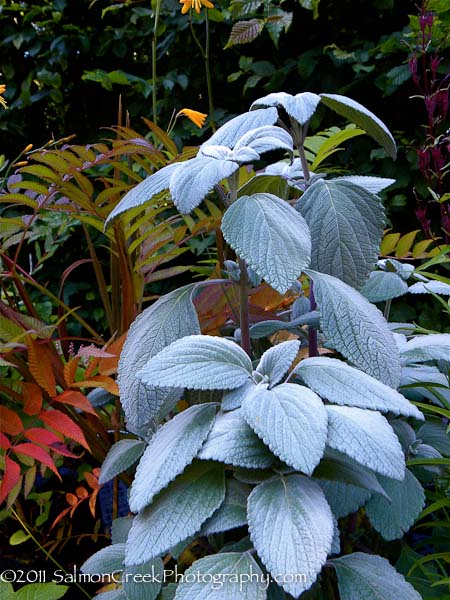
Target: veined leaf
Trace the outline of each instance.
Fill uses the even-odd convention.
[[[230,120],[223,125],[205,142],[201,145],[200,150],[211,145],[222,145],[232,149],[240,138],[247,132],[256,128],[268,125],[273,125],[277,122],[278,114],[275,108],[269,109],[262,109],[244,113]]]
[[[373,176],[365,176],[358,175],[354,176],[342,176],[337,178],[333,178],[333,181],[347,181],[354,184],[364,188],[369,192],[373,194],[378,194],[385,189],[389,187],[395,183],[394,179],[385,178]]]
[[[311,479],[297,475],[291,475],[287,477],[272,479],[257,486],[248,497],[248,517],[250,536],[261,559],[272,575],[281,574],[303,574],[306,578],[289,582],[280,583],[287,592],[297,597],[314,583],[331,549],[333,534],[333,519],[331,511],[320,487]]]
[[[328,503],[336,519],[345,517],[355,512],[367,502],[372,495],[371,491],[365,488],[361,488],[354,485],[344,483],[336,481],[319,480],[318,482],[323,490]]]
[[[327,442],[330,447],[349,456],[361,464],[388,477],[399,480],[403,480],[405,472],[405,458],[399,441],[388,421],[379,412],[363,410],[351,407],[327,405],[326,409],[328,414],[328,437]]]
[[[388,541],[401,538],[408,531],[420,514],[425,503],[425,494],[422,486],[412,473],[407,468],[404,481],[397,481],[380,476],[379,480],[388,495],[390,500],[375,493],[366,506],[366,513],[373,527]]]
[[[186,570],[184,580],[179,583],[175,596],[175,600],[227,600],[266,600],[265,585],[262,581],[263,573],[250,553],[224,552],[202,558],[194,562],[190,568]],[[219,578],[220,585],[214,586],[215,577]],[[200,579],[196,577],[197,572],[204,576]],[[255,576],[248,579],[250,573]]]
[[[293,152],[293,141],[291,135],[285,130],[280,127],[274,126],[264,126],[249,131],[240,138],[233,149],[233,153],[236,157],[237,152],[246,148],[250,148],[260,154],[273,150],[279,149],[283,149],[291,153]]]
[[[376,263],[382,238],[385,215],[382,203],[377,197],[361,187],[347,181],[331,180],[319,180],[310,186],[294,206],[303,216],[311,231],[312,247],[311,266],[314,270],[334,276],[358,289],[363,285]]]
[[[99,484],[105,483],[124,471],[136,462],[142,454],[145,448],[145,442],[133,439],[123,439],[112,445],[102,465],[99,480]]]
[[[130,499],[130,507],[133,512],[137,512],[152,502],[154,496],[164,488],[192,462],[212,427],[215,418],[216,404],[199,404],[188,408],[171,419],[153,436],[139,463],[131,490]]]
[[[150,385],[207,390],[220,389],[235,389],[245,384],[252,372],[252,365],[249,357],[237,344],[227,339],[204,335],[187,336],[172,343],[147,362],[136,375],[146,385]]]
[[[367,374],[339,360],[326,357],[315,357],[302,360],[295,368],[294,372],[299,375],[308,386],[318,394],[332,403],[380,411],[385,413],[391,412],[397,415],[408,416],[423,420],[423,414],[400,393]]]
[[[402,296],[408,292],[408,284],[397,273],[381,271],[373,271],[360,292],[371,302],[379,302],[393,299]]]
[[[226,493],[224,502],[217,510],[204,524],[202,528],[202,534],[207,536],[215,533],[224,532],[234,528],[244,526],[247,522],[247,502],[248,496],[251,490],[250,486],[230,478],[226,483]]]
[[[224,500],[225,494],[224,471],[216,466],[209,463],[198,463],[192,465],[175,481],[156,498],[151,505],[138,514],[135,518],[127,540],[125,563],[127,567],[145,562],[159,556],[180,542],[199,531],[203,523],[217,510]]]
[[[262,356],[256,370],[260,374],[267,377],[271,387],[277,384],[283,377],[291,366],[299,351],[301,343],[297,340],[290,340],[276,345],[268,349]]]
[[[161,559],[157,559],[138,565],[131,566],[126,568],[123,574],[124,583],[123,584],[123,590],[126,600],[156,600],[161,589],[164,578],[164,565]]]
[[[222,229],[225,239],[241,258],[245,259],[251,267],[275,289],[284,294],[293,284],[308,265],[310,259],[311,239],[309,230],[303,218],[286,202],[271,194],[258,193],[251,196],[241,196],[226,212],[222,221]]]
[[[264,26],[264,22],[260,19],[254,18],[249,20],[236,22],[233,26],[227,43],[223,49],[226,49],[238,44],[243,44],[250,43],[258,37]]]
[[[378,481],[377,477],[373,471],[364,467],[354,460],[345,454],[339,452],[328,447],[323,458],[313,474],[315,478],[339,483],[343,483],[365,489],[385,496],[385,491]]]
[[[354,289],[334,277],[325,274],[308,271],[314,283],[314,292],[320,311],[321,326],[327,339],[327,343],[340,352],[360,369],[390,386],[394,388],[398,387],[400,380],[401,366],[399,354],[393,335],[389,328],[388,324],[379,310]]]
[[[209,158],[205,156],[198,155],[196,158],[180,163],[179,167],[171,175],[169,186],[174,203],[178,210],[183,214],[190,213],[194,208],[198,206],[207,195],[221,180],[227,178],[240,168],[239,163],[232,160],[219,160],[215,158]]]
[[[91,556],[88,560],[84,562],[80,569],[83,573],[98,574],[110,574],[116,571],[123,569],[123,563],[125,555],[125,543],[118,543],[101,549]]]
[[[396,145],[393,137],[386,125],[375,115],[361,104],[345,96],[334,94],[328,94],[322,93],[320,96],[323,103],[340,115],[346,118],[364,130],[382,146],[391,157],[395,160],[396,156]]]
[[[184,336],[200,333],[200,327],[195,309],[192,300],[193,284],[178,289],[162,297],[158,301],[148,308],[133,322],[128,333],[121,355],[118,367],[118,381],[120,390],[121,400],[129,426],[134,427],[144,427],[155,418],[161,406],[166,402],[179,398],[181,390],[168,388],[164,389],[144,386],[135,376],[136,372],[146,364],[148,360],[173,341]]]
[[[241,408],[225,413],[218,413],[213,427],[198,456],[205,460],[215,460],[240,467],[251,468],[265,468],[271,465],[274,458],[268,449],[243,418]]]
[[[287,114],[303,126],[313,115],[321,99],[317,94],[306,92],[300,93],[294,96],[283,92],[278,93],[272,93],[257,100],[251,105],[251,110],[262,106],[271,107],[283,107]]]
[[[251,427],[263,440],[278,457],[297,470],[309,474],[313,472],[323,455],[327,438],[327,416],[325,408],[319,397],[308,388],[294,384],[282,384],[270,390],[260,385],[250,394],[245,397],[242,404],[242,411],[246,420]]]
[[[164,190],[169,188],[169,184],[170,178],[173,172],[178,169],[181,163],[176,163],[166,166],[145,179],[127,193],[109,215],[105,224],[105,228],[110,226],[113,221],[121,214],[132,208],[143,205],[152,199],[152,197]]]
[[[331,560],[337,573],[339,591],[341,600],[422,600],[421,596],[405,578],[394,569],[387,560],[379,556],[358,553],[355,553]]]
[[[450,334],[430,334],[417,336],[407,342],[401,351],[401,358],[408,364],[416,362],[420,363],[430,361],[443,360],[448,361],[450,358]]]

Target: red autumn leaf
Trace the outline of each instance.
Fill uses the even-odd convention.
[[[13,436],[17,435],[23,431],[23,424],[19,416],[14,412],[10,409],[4,406],[0,406],[0,430],[3,432]]]
[[[73,406],[86,412],[93,414],[97,417],[97,414],[92,406],[90,402],[85,395],[80,392],[73,390],[65,390],[64,392],[55,397],[55,401],[64,404],[68,405]]]
[[[84,487],[80,486],[76,488],[76,495],[80,500],[83,499],[87,498],[89,495],[88,491]]]
[[[64,366],[64,379],[67,386],[70,386],[75,380],[76,373],[78,366],[80,358],[77,356],[68,361]]]
[[[22,398],[24,405],[24,412],[28,415],[32,416],[38,414],[42,409],[42,403],[43,399],[42,392],[41,388],[37,385],[33,383],[22,382]]]
[[[50,446],[50,450],[64,456],[72,458],[80,458],[81,456],[74,453],[69,450],[66,445],[60,442],[53,444]]]
[[[46,466],[54,472],[60,480],[62,479],[52,459],[48,453],[41,447],[31,443],[21,443],[14,447],[13,449],[16,454],[21,454],[33,458],[37,460]]]
[[[67,507],[69,508],[64,509],[55,519],[50,528],[50,530],[65,517],[65,516],[71,509],[71,507]]]
[[[79,498],[78,500],[77,496],[72,493],[66,493],[66,500],[71,507],[76,506],[79,502]]]
[[[99,474],[100,469],[94,469],[92,473],[88,472],[84,472],[84,477],[89,486],[94,490],[98,488],[99,486],[98,482]],[[99,472],[94,472],[97,471]]]
[[[27,337],[28,357],[28,367],[36,382],[52,397],[56,394],[56,384],[48,349],[43,344],[39,344],[29,336]]]
[[[0,448],[7,450],[11,447],[11,444],[9,440],[6,435],[1,432],[0,433]]]
[[[114,395],[119,397],[119,391],[117,383],[111,378],[106,376],[98,375],[85,380],[73,383],[72,387],[82,388],[87,387],[100,388],[104,389]]]
[[[41,428],[31,428],[25,431],[26,437],[31,441],[41,445],[48,446],[62,442],[61,437],[52,432],[47,429]]]
[[[89,500],[89,508],[92,515],[95,519],[95,512],[96,502],[97,496],[100,490],[100,488],[98,488],[94,490]]]
[[[83,433],[80,427],[71,419],[66,415],[60,411],[55,409],[55,410],[42,411],[39,416],[39,417],[43,422],[56,431],[62,433],[67,437],[74,440],[87,449],[90,450]]]
[[[99,372],[102,375],[106,375],[106,376],[115,374],[117,370],[119,358],[121,352],[126,338],[128,333],[125,333],[112,343],[108,347],[108,351],[114,355],[110,358],[105,358],[101,359],[98,366]]]
[[[20,467],[17,463],[7,456],[5,456],[5,469],[3,474],[3,478],[0,484],[0,504],[4,501],[10,492],[16,485],[19,480],[21,471]]]

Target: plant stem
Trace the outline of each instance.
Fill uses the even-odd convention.
[[[157,0],[156,5],[154,26],[152,42],[152,103],[153,121],[156,126],[157,124],[157,42],[158,36],[157,31],[159,20],[161,5],[162,0]]]
[[[244,351],[251,357],[251,341],[250,336],[248,292],[248,281],[247,268],[245,260],[239,258],[238,262],[240,270],[240,279],[239,283],[240,291],[240,318],[241,340],[241,345]]]
[[[210,118],[210,123],[212,131],[215,132],[216,128],[214,117],[214,109],[212,87],[211,75],[210,62],[210,35],[209,22],[208,9],[206,9],[205,28],[206,32],[205,53],[204,57],[205,65],[207,87],[208,99]]]
[[[216,129],[214,118],[214,108],[212,90],[212,85],[210,65],[210,38],[209,21],[207,9],[206,10],[206,38],[205,47],[204,49],[195,32],[192,22],[192,12],[191,10],[189,25],[190,23],[190,28],[194,41],[198,47],[204,60],[206,77],[208,99],[210,123],[213,133]]]
[[[305,183],[305,190],[309,187],[311,178],[309,168],[306,157],[304,142],[307,132],[308,126],[308,122],[300,129],[297,123],[293,121],[293,126],[294,140],[302,166],[303,175]],[[319,356],[318,347],[317,330],[312,327],[308,327],[309,355],[311,357]],[[316,303],[313,290],[313,283],[310,279],[310,291],[309,295],[311,307],[311,311],[316,310]]]
[[[238,256],[238,262],[240,270],[240,278],[239,283],[240,295],[240,315],[239,317],[241,333],[241,346],[246,353],[251,357],[251,343],[250,332],[248,292],[249,284],[246,261]],[[237,200],[238,180],[238,172],[236,172],[228,178],[228,182],[230,190],[229,195],[229,203],[231,204]]]
[[[13,515],[17,520],[25,531],[30,537],[37,546],[44,554],[56,567],[67,575],[70,575],[67,571],[40,543],[34,536],[28,527],[24,522],[16,511],[11,507],[11,511]],[[73,581],[74,585],[90,600],[92,598],[85,589],[76,581]]]
[[[387,321],[389,318],[389,317],[391,306],[392,299],[388,299],[386,302],[384,312],[384,316]]]

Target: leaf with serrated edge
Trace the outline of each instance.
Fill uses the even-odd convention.
[[[337,113],[354,123],[379,143],[394,160],[397,154],[395,140],[386,125],[375,115],[361,104],[343,95],[320,93],[322,102]]]
[[[446,283],[438,281],[431,281],[427,282],[418,282],[410,286],[407,293],[416,294],[432,294],[430,293],[445,295],[450,297],[450,285]]]
[[[297,355],[300,348],[300,342],[297,340],[290,340],[276,345],[264,352],[256,369],[257,372],[264,376],[267,376],[271,386],[276,385],[284,376],[292,364]]]
[[[252,364],[250,359],[241,347],[227,339],[206,335],[195,335],[182,338],[172,343],[151,359],[135,375],[146,385],[153,385],[167,387],[209,390],[222,389],[235,389],[245,384],[252,373]]]
[[[378,556],[361,553],[355,553],[332,560],[337,575],[339,592],[341,600],[422,600],[420,594],[405,580],[404,576],[397,572],[386,559]]]
[[[124,439],[115,443],[110,449],[102,465],[99,480],[99,484],[105,483],[124,471],[138,460],[142,454],[145,448],[145,442],[138,440]]]
[[[156,416],[160,407],[167,401],[180,396],[182,390],[166,389],[145,386],[135,376],[136,372],[161,350],[176,339],[193,334],[200,333],[200,327],[191,296],[195,285],[188,285],[163,296],[154,304],[142,312],[131,326],[120,357],[118,371],[118,380],[121,401],[127,420],[131,426],[145,426]]]
[[[377,261],[382,238],[385,215],[383,206],[379,198],[361,187],[347,181],[331,180],[319,180],[307,189],[294,206],[304,218],[311,231],[312,245],[311,266],[314,270],[334,276],[358,289],[364,284]]]
[[[308,474],[312,473],[322,457],[324,452],[327,439],[327,416],[325,408],[320,398],[308,388],[294,384],[282,384],[270,390],[262,386],[258,386],[253,393],[246,396],[243,401],[242,408],[243,414],[247,422],[276,455],[288,464],[298,470]]]
[[[361,464],[383,475],[399,480],[404,479],[405,469],[405,458],[399,441],[388,421],[378,411],[369,411],[352,407],[327,405],[326,409],[328,414],[328,434],[327,445],[349,456]]]
[[[175,545],[198,532],[203,524],[217,509],[223,502],[225,495],[224,471],[213,464],[200,462],[192,465],[154,499],[153,503],[136,516],[129,534],[126,546],[125,563],[127,567],[149,561],[166,552]]]
[[[80,568],[81,572],[91,574],[110,574],[116,571],[123,569],[123,563],[125,555],[125,543],[119,543],[103,548],[95,553],[87,560],[83,564]]]
[[[285,130],[280,127],[274,126],[264,126],[249,131],[240,138],[236,144],[234,150],[234,154],[239,150],[245,148],[250,148],[260,154],[269,151],[279,149],[283,149],[291,153],[293,152],[293,141],[291,135]]]
[[[363,176],[357,175],[355,176],[345,176],[334,178],[333,177],[333,181],[347,181],[354,184],[364,188],[369,192],[373,194],[377,194],[394,184],[397,180],[392,179],[373,176]]]
[[[323,490],[326,498],[334,515],[337,519],[345,517],[355,512],[367,502],[372,495],[370,490],[358,487],[353,485],[335,481],[317,480]]]
[[[263,106],[269,107],[274,106],[279,106],[285,109],[288,115],[297,121],[300,125],[304,125],[313,115],[321,99],[317,94],[306,92],[300,93],[294,96],[283,92],[269,94],[257,100],[251,105],[251,109]]]
[[[269,109],[262,109],[244,113],[230,120],[223,125],[206,141],[201,145],[200,150],[211,145],[221,145],[233,148],[241,137],[250,130],[267,125],[274,125],[278,119],[278,113],[274,107]]]
[[[330,402],[335,404],[380,411],[385,413],[390,412],[397,415],[402,415],[422,420],[424,419],[422,413],[400,393],[367,374],[339,360],[326,357],[313,357],[302,360],[293,371],[315,392]]]
[[[389,497],[390,501],[380,495],[374,494],[367,504],[365,509],[372,526],[381,534],[383,538],[389,541],[402,538],[414,523],[424,507],[425,501],[425,494],[422,486],[412,473],[407,468],[404,480],[400,482],[379,475],[379,480]]]
[[[138,512],[151,503],[155,495],[163,489],[193,461],[212,427],[215,418],[216,410],[216,404],[200,404],[188,408],[174,417],[158,430],[152,438],[139,463],[131,489],[130,496],[130,507],[133,512]]]
[[[279,583],[285,590],[296,598],[303,592],[311,587],[330,553],[333,535],[333,519],[331,511],[322,491],[318,484],[308,478],[296,474],[283,478],[276,478],[258,485],[249,496],[248,505],[248,517],[250,536],[261,559],[272,575],[283,574],[301,574],[305,577]]]
[[[241,408],[227,413],[218,413],[215,423],[198,456],[204,460],[216,460],[239,467],[252,468],[265,468],[271,465],[273,461],[273,457],[269,450],[244,420]]]
[[[309,265],[311,246],[311,240],[309,230],[302,216],[286,202],[271,194],[259,193],[251,196],[242,196],[227,209],[222,221],[222,230],[226,241],[249,265],[275,289],[281,293],[285,293],[299,277],[302,271]]]
[[[202,535],[208,536],[215,533],[224,532],[234,528],[244,526],[247,522],[247,502],[248,496],[251,490],[251,487],[241,482],[234,479],[228,479],[226,483],[226,493],[224,502],[217,510],[204,524],[201,531]]]
[[[423,362],[441,360],[447,361],[450,360],[450,334],[430,334],[417,336],[408,341],[402,349],[401,354],[402,360],[408,364],[416,362]]]
[[[164,566],[161,558],[156,559],[142,564],[129,567],[123,572],[123,591],[127,600],[156,600],[162,586],[162,581],[164,581]]]
[[[350,457],[331,448],[327,447],[324,457],[312,475],[321,480],[331,481],[339,483],[343,483],[369,490],[382,495],[386,495],[375,474],[372,470],[368,469],[352,459]]]
[[[109,215],[105,224],[105,228],[110,226],[113,221],[121,214],[129,210],[138,206],[142,206],[152,199],[152,197],[164,190],[169,188],[169,183],[171,175],[179,168],[182,163],[175,163],[166,166],[145,179],[133,188],[126,194]]]
[[[180,167],[173,172],[169,184],[171,194],[175,205],[180,212],[184,214],[189,213],[202,202],[207,195],[221,180],[226,178],[239,169],[239,163],[229,160],[220,160],[199,155],[195,158],[188,161],[183,162]]]
[[[370,375],[396,389],[400,383],[401,366],[399,352],[393,335],[388,324],[379,310],[354,289],[338,279],[329,275],[308,271],[308,275],[313,279],[315,297],[319,308],[321,327],[327,339],[327,344],[336,349],[359,368]]]
[[[210,556],[207,556],[196,561],[185,571],[183,580],[179,583],[175,596],[175,600],[232,600],[266,600],[266,587],[263,581],[263,572],[250,553],[224,552]],[[201,578],[197,577],[198,572],[202,574]]]
[[[408,285],[397,273],[381,271],[373,271],[370,275],[364,286],[362,287],[361,292],[370,302],[380,302],[400,297],[407,293],[408,289]]]
[[[236,389],[223,392],[221,410],[228,411],[234,410],[241,407],[242,400],[246,394],[251,392],[254,388],[256,384],[253,379],[249,379],[244,385]]]

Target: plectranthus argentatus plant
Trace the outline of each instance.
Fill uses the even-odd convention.
[[[425,490],[406,462],[412,447],[419,448],[414,431],[424,418],[419,409],[397,388],[427,368],[439,379],[441,363],[450,357],[450,335],[415,335],[403,325],[390,324],[373,302],[386,301],[407,292],[411,271],[393,263],[376,265],[386,216],[378,193],[394,181],[377,177],[355,176],[331,177],[310,171],[306,136],[311,118],[321,103],[349,120],[379,143],[393,159],[396,153],[394,139],[385,125],[365,107],[346,97],[332,94],[276,93],[257,100],[248,112],[229,121],[201,146],[195,158],[166,166],[128,192],[110,215],[107,227],[124,212],[142,206],[157,193],[165,202],[170,196],[179,212],[189,213],[211,192],[226,206],[221,227],[224,239],[236,255],[223,280],[189,284],[164,296],[144,311],[131,326],[120,360],[118,380],[129,436],[113,445],[102,468],[101,483],[109,480],[138,462],[129,497],[132,515],[113,522],[112,545],[96,553],[82,566],[85,573],[123,571],[121,586],[98,597],[102,599],[257,600],[288,598],[359,600],[420,600],[420,595],[386,559],[354,546],[344,536],[345,552],[341,549],[340,529],[348,517],[364,507],[369,523],[386,540],[399,540],[422,512]],[[203,285],[234,285],[240,297],[240,321],[231,337],[202,335],[193,300]],[[263,280],[279,292],[307,290],[280,319],[251,323],[248,306],[249,289]],[[169,583],[163,574],[196,539],[201,541],[197,560]],[[280,161],[268,165],[240,188],[239,169],[263,160],[266,152],[280,152]],[[258,353],[258,348],[280,329],[290,331],[289,339]],[[387,292],[379,274],[388,275],[395,292]],[[136,583],[135,575],[154,574],[145,582]]]

